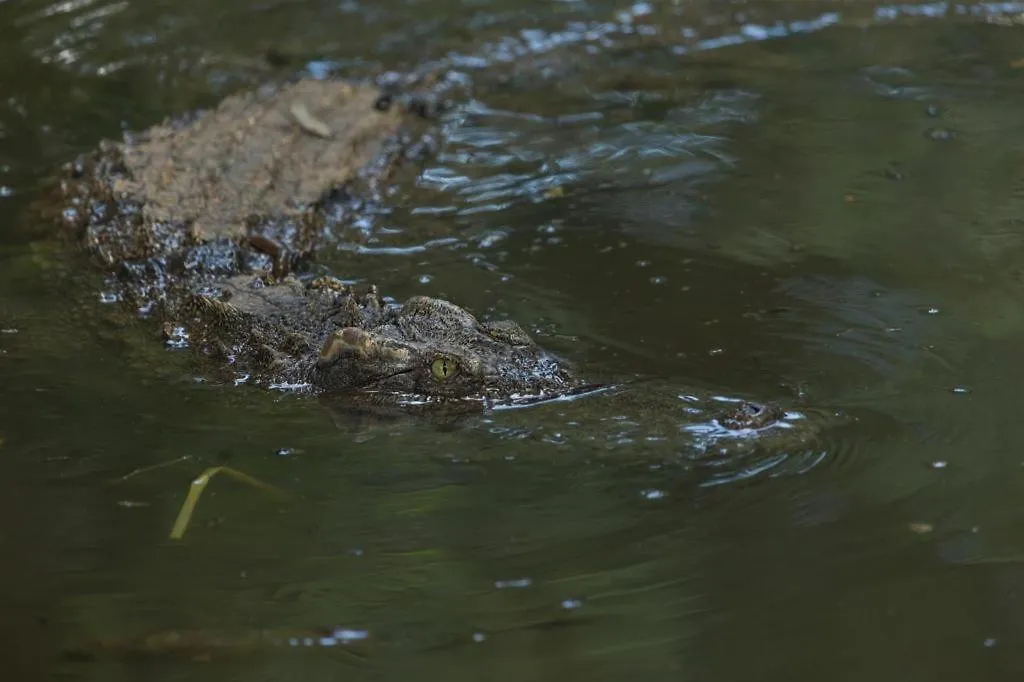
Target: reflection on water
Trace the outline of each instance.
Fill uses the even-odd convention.
[[[1022,671],[1017,517],[1021,463],[1017,424],[1021,317],[1020,34],[1020,3],[892,5],[855,2],[365,2],[32,2],[0,4],[0,24],[14,37],[0,45],[0,345],[0,479],[5,480],[0,640],[11,679],[282,679],[354,676],[612,680],[640,674],[657,679],[1009,679]],[[319,263],[399,298],[419,293],[449,297],[486,317],[512,317],[544,344],[615,390],[452,422],[415,417],[370,421],[294,395],[215,385],[186,354],[167,351],[149,326],[100,301],[100,277],[23,213],[49,169],[99,140],[214,101],[228,91],[304,69],[317,76],[445,68],[454,104],[436,130],[441,153],[400,179],[384,210],[357,223]],[[226,479],[211,483],[182,542],[167,536],[193,476],[225,464],[289,491],[284,505]],[[788,411],[783,424],[761,431],[725,428],[713,409],[735,399],[778,400]]]

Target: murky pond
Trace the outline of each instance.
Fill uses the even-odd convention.
[[[7,679],[158,680],[426,678],[520,680],[1018,679],[1024,671],[1024,539],[1021,533],[1024,440],[1016,437],[1024,328],[1024,4],[895,5],[849,2],[509,2],[494,0],[163,3],[29,0],[0,8],[0,365],[0,550],[0,663]],[[103,278],[88,258],[27,213],[54,168],[100,142],[291,73],[364,76],[420,68],[442,68],[464,87],[435,130],[439,153],[399,179],[384,206],[344,231],[317,264],[401,300],[415,293],[446,297],[484,316],[509,317],[608,390],[572,400],[487,412],[449,424],[419,416],[370,422],[314,398],[209,380],[189,355],[166,347],[152,325],[105,302]],[[706,398],[780,401],[817,429],[811,438],[744,437],[699,417]],[[283,489],[284,501],[222,476],[213,479],[181,541],[168,536],[194,477],[222,464]]]

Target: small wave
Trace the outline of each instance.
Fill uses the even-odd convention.
[[[825,469],[836,470],[864,458],[879,432],[887,433],[886,422],[871,411],[858,408],[850,412],[825,406],[808,407],[787,405],[782,417],[759,428],[730,428],[722,418],[732,405],[747,401],[741,397],[718,393],[673,391],[669,386],[645,384],[622,384],[588,394],[570,403],[548,404],[520,421],[516,410],[496,412],[484,419],[490,432],[502,438],[531,440],[563,449],[586,461],[614,460],[616,467],[645,463],[652,466],[680,468],[688,472],[686,478],[705,488],[783,476],[798,476]]]
[[[806,275],[783,280],[775,290],[794,303],[762,316],[760,330],[767,335],[784,341],[787,357],[799,357],[801,361],[834,366],[837,359],[851,362],[855,371],[871,370],[879,377],[892,377],[922,362],[933,368],[942,358],[925,350],[934,332],[935,322],[926,298],[909,292],[889,291],[868,278],[857,276]],[[797,344],[801,352],[793,356],[792,344]]]
[[[723,485],[761,477],[804,474],[827,463],[836,466],[854,456],[858,447],[857,440],[843,429],[854,421],[842,411],[817,408],[803,409],[789,408],[779,418],[757,428],[733,428],[720,418],[723,404],[744,402],[738,397],[714,396],[703,401],[705,406],[694,408],[695,399],[687,398],[689,414],[700,415],[703,419],[679,426],[685,436],[683,457],[702,473],[703,487]]]

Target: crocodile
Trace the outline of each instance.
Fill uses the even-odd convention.
[[[565,395],[588,386],[566,362],[538,346],[517,323],[507,320],[484,321],[449,301],[417,295],[402,303],[388,302],[373,285],[359,289],[331,276],[315,275],[307,267],[340,226],[368,213],[401,166],[430,152],[430,120],[439,107],[441,87],[405,83],[401,90],[356,82],[305,78],[227,97],[212,109],[165,121],[119,142],[106,141],[63,167],[56,201],[46,198],[72,236],[107,269],[109,288],[142,316],[157,318],[169,347],[191,347],[247,383],[357,397],[367,404],[401,404],[521,402]]]
[[[383,88],[369,82],[300,78],[225,97],[217,106],[164,121],[118,142],[106,140],[61,168],[56,197],[48,195],[43,203],[106,271],[108,288],[141,316],[158,320],[166,345],[194,350],[239,382],[347,398],[371,407],[455,404],[475,407],[538,401],[584,392],[599,386],[584,379],[570,363],[539,346],[521,326],[510,320],[482,320],[450,301],[419,295],[400,303],[387,301],[373,285],[360,288],[308,267],[344,225],[370,213],[401,168],[432,153],[432,115],[445,107],[445,79],[420,76]],[[782,420],[784,412],[771,405],[744,403],[722,415],[729,428],[762,428]]]
[[[182,305],[184,326],[165,325],[164,334],[170,344],[188,343],[225,364],[238,367],[257,383],[339,394],[359,394],[362,401],[373,403],[396,401],[410,404],[465,401],[489,404],[519,402],[560,396],[589,386],[563,361],[538,346],[518,324],[510,320],[480,321],[468,311],[446,300],[417,295],[398,305],[387,305],[373,286],[363,293],[328,275],[305,282],[291,275],[277,281],[271,276],[256,274],[227,278],[201,292],[190,293]]]

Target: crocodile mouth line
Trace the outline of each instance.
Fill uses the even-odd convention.
[[[612,390],[616,386],[596,383],[591,383],[565,390],[554,390],[546,393],[542,391],[536,394],[513,394],[508,397],[495,399],[487,397],[483,398],[490,409],[501,410],[519,409],[536,405],[557,402],[569,402]]]

